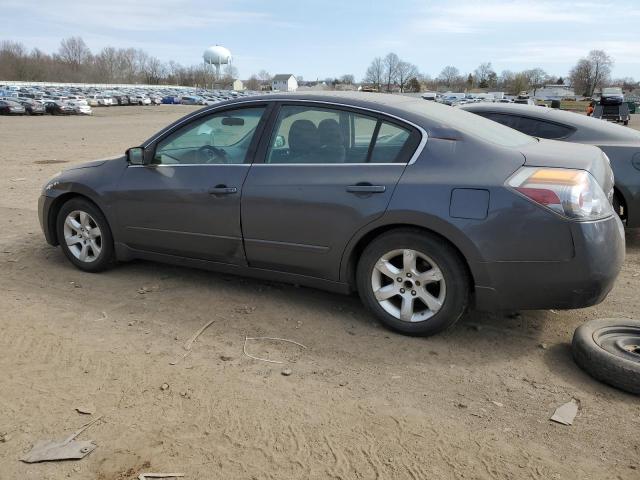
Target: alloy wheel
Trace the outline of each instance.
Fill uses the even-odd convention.
[[[93,217],[85,211],[75,210],[68,214],[65,220],[63,229],[65,242],[72,255],[79,260],[86,263],[90,263],[96,260],[99,256],[102,250],[102,233],[98,225]]]
[[[437,313],[442,307],[446,296],[446,287],[444,278],[441,270],[434,260],[421,252],[411,249],[396,249],[385,254],[375,263],[371,277],[371,286],[375,297],[381,307],[388,313],[397,319],[407,322],[421,322],[427,320]]]

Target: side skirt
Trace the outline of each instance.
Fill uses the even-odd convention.
[[[223,263],[146,251],[131,248],[124,244],[117,242],[115,244],[116,256],[118,261],[127,261],[138,259],[153,261],[175,265],[201,269],[235,275],[299,285],[342,294],[350,294],[353,290],[348,283],[337,282],[308,276],[277,271]]]

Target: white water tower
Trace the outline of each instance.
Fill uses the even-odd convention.
[[[231,63],[231,52],[227,48],[217,45],[208,47],[203,54],[203,59],[205,64],[210,66],[214,66],[216,70],[216,79],[220,79],[220,71],[221,65],[226,65]]]

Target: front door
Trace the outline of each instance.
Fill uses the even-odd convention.
[[[242,222],[247,260],[251,267],[279,270],[338,281],[340,260],[347,243],[358,230],[384,213],[407,162],[419,143],[420,133],[408,125],[370,113],[313,103],[293,103],[280,106],[261,162],[256,160],[245,181],[242,200]]]
[[[118,236],[120,241],[135,249],[228,263],[245,264],[240,223],[240,203],[242,186],[251,164],[255,150],[254,146],[263,124],[264,105],[217,112],[195,119],[178,129],[165,135],[148,148],[155,148],[152,162],[147,165],[130,165],[121,178],[117,206],[118,222],[121,228]]]

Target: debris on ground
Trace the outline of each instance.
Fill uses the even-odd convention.
[[[154,286],[144,286],[137,290],[137,293],[143,295],[147,293],[150,293],[158,289],[158,286]]]
[[[209,326],[215,322],[215,320],[212,320],[208,322],[203,326],[185,343],[184,348],[184,349],[188,351],[191,350],[192,345],[195,341]]]
[[[87,405],[82,405],[75,408],[75,410],[79,413],[88,415],[92,415],[95,413],[96,409],[94,405],[92,404],[85,404]]]
[[[53,440],[40,440],[35,443],[30,451],[20,460],[26,463],[32,463],[48,461],[53,461],[73,459],[82,459],[98,446],[92,441],[77,441],[74,439],[90,426],[100,420],[101,416],[84,425],[70,436],[61,442],[57,442]]]
[[[0,433],[0,443],[5,443],[9,441],[10,440],[10,436],[9,433]]]
[[[215,322],[215,320],[211,320],[204,325],[197,331],[192,336],[185,344],[183,348],[187,351],[182,356],[175,360],[170,362],[170,365],[176,365],[190,354],[192,346],[195,341],[209,326]],[[178,338],[176,335],[175,339],[177,340]]]
[[[490,402],[499,407],[503,407],[504,405],[503,403],[496,401],[492,401]]]
[[[555,411],[553,415],[550,420],[567,426],[572,425],[574,419],[577,414],[579,406],[579,401],[572,399],[571,401],[564,404],[558,407]]]
[[[264,361],[270,363],[280,364],[284,364],[285,362],[277,360],[273,360],[254,356],[248,353],[246,348],[248,340],[249,341],[264,340],[279,341],[291,343],[296,345],[304,349],[308,348],[304,345],[295,341],[282,338],[272,337],[245,337],[245,340],[243,348],[243,352],[246,356],[255,360]]]
[[[284,376],[289,376],[293,373],[291,369],[285,369],[280,373]]]
[[[170,388],[168,383],[163,383],[160,388],[163,391],[165,391],[169,389]]]
[[[538,343],[538,348],[545,350],[549,347],[548,346],[546,343],[540,343],[539,345]]]
[[[138,476],[138,480],[145,480],[151,478],[176,478],[183,477],[186,475],[183,473],[143,473]]]
[[[233,360],[233,357],[231,356],[222,355],[218,358],[220,358],[220,360],[225,361],[225,362]]]

